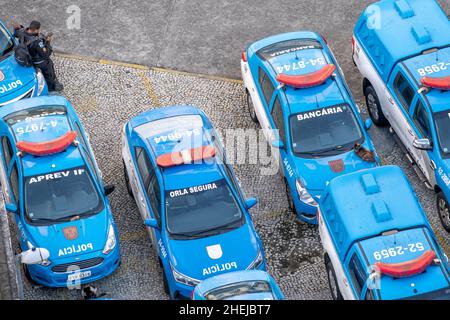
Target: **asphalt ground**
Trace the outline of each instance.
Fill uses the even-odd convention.
[[[114,274],[93,284],[104,292],[108,292],[110,297],[117,299],[168,299],[163,290],[161,272],[137,208],[133,200],[128,196],[124,182],[120,150],[120,134],[122,126],[129,119],[142,111],[167,105],[190,104],[197,106],[205,111],[219,131],[229,129],[258,129],[249,117],[245,105],[245,92],[242,84],[237,81],[230,81],[168,71],[149,69],[145,67],[120,65],[109,62],[86,59],[77,59],[59,56],[55,60],[57,70],[66,88],[63,93],[73,104],[91,137],[92,145],[106,184],[115,184],[116,190],[110,197],[111,206],[119,231],[121,246],[122,265]],[[260,165],[242,164],[234,167],[246,196],[257,196],[260,202],[251,212],[256,227],[264,244],[269,272],[275,277],[287,299],[330,299],[329,290],[323,260],[323,254],[317,228],[298,221],[288,208],[284,185],[278,175],[260,176]],[[374,137],[376,146],[385,164],[396,164],[402,167],[414,187],[447,254],[450,254],[449,237],[441,227],[437,216],[434,193],[426,189],[417,177],[398,147],[385,129],[373,127],[369,133]],[[80,299],[80,294],[78,290],[38,288],[33,286],[25,280],[24,299]],[[13,225],[13,244],[17,249],[16,231]],[[363,117],[367,118],[365,106],[360,102]]]
[[[40,0],[7,1],[0,0],[1,7],[0,18],[10,26],[14,20],[26,24],[34,18],[43,22],[44,29],[55,33],[54,48],[59,51],[93,57],[116,60],[210,75],[239,79],[239,59],[241,51],[251,42],[272,34],[303,29],[317,30],[326,37],[346,75],[348,83],[361,107],[363,117],[367,117],[362,99],[360,75],[351,62],[351,37],[354,24],[363,8],[373,1],[319,0],[289,1],[250,0],[245,2],[236,1],[184,0],[127,1],[105,0],[98,1]],[[111,197],[111,205],[119,229],[122,248],[122,265],[113,275],[96,283],[100,289],[119,299],[167,299],[163,292],[161,274],[135,204],[127,195],[123,180],[119,146],[120,129],[123,123],[141,111],[165,105],[187,103],[197,105],[207,112],[217,128],[256,128],[249,118],[245,108],[244,91],[240,83],[136,66],[130,67],[116,65],[94,59],[77,59],[60,57],[55,59],[58,73],[66,88],[64,94],[71,100],[92,138],[92,144],[106,183],[114,183],[118,189]],[[298,222],[288,210],[284,187],[279,176],[259,177],[259,168],[254,165],[239,165],[234,167],[247,196],[257,196],[261,201],[252,211],[254,222],[264,242],[269,271],[273,274],[288,299],[330,299],[317,228]],[[413,185],[446,253],[450,254],[449,237],[441,228],[437,216],[434,193],[423,186],[387,130],[374,127],[370,133],[385,164],[396,164],[402,167]],[[78,299],[80,292],[58,289],[35,288],[25,281],[25,299]],[[81,29],[67,29],[67,7],[77,5],[81,10]],[[450,14],[450,0],[439,0],[446,12]],[[17,246],[13,227],[13,245]]]
[[[349,80],[355,80],[351,74],[351,37],[354,25],[363,9],[375,1],[371,0],[223,0],[154,0],[150,1],[138,0],[57,0],[22,0],[18,1],[0,0],[0,18],[10,26],[15,21],[27,25],[33,18],[41,21],[44,30],[55,34],[54,48],[64,52],[192,72],[230,77],[236,79],[240,78],[239,63],[240,54],[247,45],[261,38],[278,33],[305,29],[320,32],[329,40]],[[450,0],[438,0],[446,11],[450,14]],[[79,19],[71,19],[79,13]],[[79,7],[79,12],[70,10]]]

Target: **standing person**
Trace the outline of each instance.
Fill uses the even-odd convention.
[[[51,33],[46,36],[41,33],[41,23],[37,21],[32,21],[29,27],[25,29],[22,25],[14,24],[14,36],[27,45],[29,53],[33,61],[34,66],[42,71],[50,91],[63,91],[63,86],[57,79],[53,62],[50,57],[53,52],[51,44],[52,39],[52,35]]]

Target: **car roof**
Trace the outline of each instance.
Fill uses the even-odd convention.
[[[438,70],[435,68],[430,76],[431,77],[446,77],[450,76],[450,47],[449,47],[438,50],[417,56],[407,60],[403,63],[415,81],[417,86],[420,87],[422,76],[419,72],[419,70],[433,65],[444,66]],[[425,95],[430,105],[433,112],[438,112],[450,110],[450,106],[448,102],[450,99],[450,90],[446,90],[430,89]]]
[[[396,64],[433,48],[441,48],[450,45],[450,24],[446,15],[438,3],[434,0],[425,1],[421,0],[384,0],[375,3],[366,8],[357,22],[354,32],[356,37],[367,53],[374,64],[382,79],[386,82]]]
[[[251,45],[248,50],[250,52],[249,59],[259,59],[265,66],[273,83],[278,83],[276,79],[277,75],[281,74],[292,75],[302,75],[314,72],[319,70],[326,64],[335,64],[331,55],[328,51],[329,49],[322,37],[317,33],[306,31],[298,32],[286,33],[265,38]],[[286,85],[283,89],[289,106],[290,114],[313,110],[320,108],[341,104],[346,102],[345,89],[342,84],[342,79],[339,73],[335,72],[336,77],[330,77],[324,84],[309,88],[297,89]]]
[[[141,137],[154,160],[163,155],[178,151],[211,145],[214,143],[210,140],[209,133],[213,128],[207,116],[199,109],[195,107],[186,105],[182,106],[171,106],[148,111],[134,118],[130,122],[134,131]],[[223,179],[223,175],[216,157],[211,160],[203,161],[202,163],[188,164],[183,164],[166,168],[160,168],[163,176],[166,190],[172,190],[204,184]]]
[[[423,228],[415,228],[401,231],[397,233],[367,239],[360,242],[360,246],[368,262],[369,266],[373,266],[377,262],[392,264],[407,262],[418,258],[428,250],[432,250],[436,252],[439,257],[440,253],[436,251],[435,246],[430,239],[427,229]],[[449,281],[446,274],[443,271],[441,265],[431,265],[422,273],[403,278],[396,278],[386,275],[381,276],[379,285],[381,298],[385,300],[407,298],[445,288],[449,286]],[[376,259],[374,253],[380,254],[381,250],[389,249],[394,247],[397,253],[402,251],[402,254],[389,255],[389,258]],[[422,246],[424,250],[419,250],[418,245]]]
[[[75,116],[75,112],[66,99],[62,97],[41,97],[22,100],[5,106],[0,109],[0,117],[10,129],[12,135],[16,142],[20,141],[33,142],[44,142],[53,140],[63,135],[69,131],[73,130],[71,120]],[[85,165],[80,149],[78,147],[71,145],[64,151],[54,154],[46,156],[34,156],[25,152],[21,158],[22,168],[24,176],[29,176],[58,171],[66,169]],[[38,118],[47,121],[47,126],[42,130],[27,132],[27,127],[31,125],[22,119],[17,123],[9,122],[21,114],[22,111],[41,108],[45,109],[49,107],[55,107],[59,109],[57,113],[52,112],[45,116]],[[24,133],[19,135],[17,129],[22,129]],[[50,122],[55,124],[54,128]]]
[[[340,257],[344,258],[353,243],[369,238],[378,236],[387,231],[422,227],[429,228],[429,224],[416,196],[407,179],[399,167],[395,166],[384,166],[364,170],[352,173],[335,178],[328,185],[321,200],[320,208],[323,216],[328,225],[330,233]]]

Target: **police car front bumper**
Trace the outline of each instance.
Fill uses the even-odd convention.
[[[175,290],[174,290],[172,295],[174,299],[181,300],[190,300],[192,296],[192,292],[194,291],[195,287],[196,286],[191,286],[178,282],[173,279],[173,280],[175,284]],[[266,262],[264,258],[262,262],[254,269],[256,270],[267,271],[266,266]]]
[[[33,281],[40,285],[48,287],[75,287],[101,279],[108,276],[116,270],[120,263],[120,252],[119,245],[117,245],[110,253],[106,255],[101,252],[96,252],[79,256],[80,260],[64,261],[64,264],[52,263],[48,266],[36,265],[28,265],[27,267]],[[86,268],[81,268],[77,272],[77,264],[81,264],[85,261],[91,261],[95,259],[103,259],[100,263],[92,267]],[[69,276],[79,272],[81,275],[85,275],[90,272],[90,275],[76,280],[70,280]],[[57,270],[61,266],[68,266],[69,272],[55,272],[53,269]]]
[[[41,81],[38,76],[35,81],[30,82],[30,83],[19,90],[17,90],[9,94],[3,95],[5,96],[0,97],[0,107],[20,100],[40,96],[44,96],[48,95],[48,88],[46,83],[42,76]]]
[[[296,213],[299,219],[305,222],[312,224],[317,224],[317,206],[310,205],[306,203],[301,201],[298,197],[294,197],[293,201],[296,211]]]

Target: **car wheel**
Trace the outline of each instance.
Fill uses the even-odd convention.
[[[291,191],[289,186],[286,180],[285,179],[285,184],[287,199],[289,208],[292,213],[296,214],[295,204],[294,203]]]
[[[372,86],[368,86],[365,90],[366,105],[371,119],[377,126],[387,126],[388,122],[384,115],[377,95],[375,90]]]
[[[172,296],[170,295],[170,291],[167,278],[164,268],[163,271],[163,288],[165,293],[171,297],[172,300]]]
[[[437,193],[437,208],[440,220],[443,227],[447,232],[450,232],[450,209],[449,204],[447,200],[442,192]]]
[[[325,262],[328,279],[331,295],[334,301],[335,300],[343,300],[338,284],[335,272],[330,259],[329,259],[327,255],[325,258]]]
[[[134,197],[131,187],[127,171],[125,164],[126,163],[123,163],[124,173],[124,178],[128,194],[133,198],[134,198]]]
[[[246,91],[247,106],[250,117],[253,122],[259,124],[259,121],[257,117],[256,112],[254,107],[253,102],[250,95],[248,91]]]

